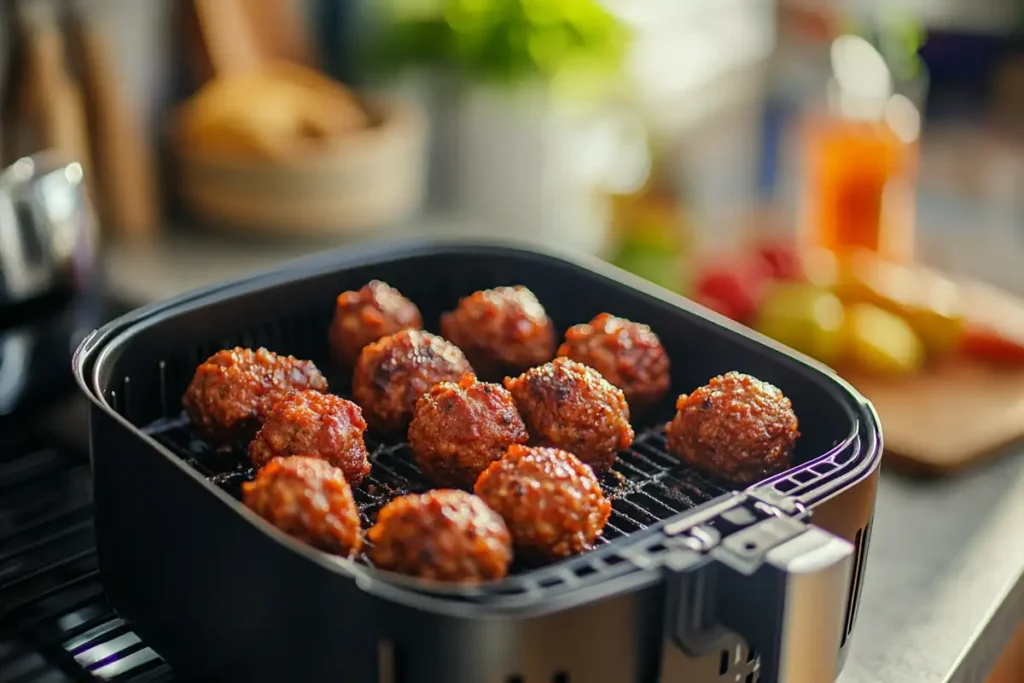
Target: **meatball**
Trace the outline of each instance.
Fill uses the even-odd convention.
[[[417,306],[386,283],[373,280],[357,291],[346,291],[338,296],[334,315],[329,332],[330,345],[333,356],[338,363],[345,367],[353,367],[363,347],[387,335],[406,329],[421,329],[422,318]]]
[[[503,517],[511,532],[516,552],[529,560],[550,560],[567,557],[587,550],[602,531],[611,513],[611,504],[604,496],[591,468],[570,453],[562,450],[513,445],[502,459],[490,465],[477,481],[474,490],[480,498]]]
[[[790,402],[775,386],[741,373],[731,372],[717,377],[688,395],[680,395],[676,403],[677,413],[666,429],[669,450],[690,465],[726,480],[739,484],[748,484],[789,468],[794,447],[799,436],[798,423]]]
[[[441,321],[441,334],[461,348],[483,378],[499,378],[507,373],[516,373],[549,360],[554,356],[555,344],[554,328],[544,309],[530,290],[520,286],[479,291],[462,299],[455,310],[443,315]]]
[[[473,371],[461,350],[453,344],[435,335],[419,330],[403,330],[366,346],[361,353],[354,372],[353,383],[353,394],[371,425],[380,430],[397,432],[406,428],[412,419],[416,403],[433,385],[443,381],[457,381],[465,374]]]
[[[259,429],[275,403],[291,391],[310,389],[327,391],[327,381],[312,362],[276,354],[264,348],[255,351],[241,347],[217,352],[199,366],[183,397],[183,405],[192,423],[218,445],[240,447],[248,444]]]
[[[437,489],[426,493],[399,497],[381,508],[376,524],[367,532],[371,543],[369,556],[378,568],[437,581],[475,583],[503,578],[507,573],[512,557],[511,536],[502,518],[479,498],[465,491]]]
[[[417,402],[414,416],[408,431],[408,438],[416,463],[424,474],[438,486],[469,488],[488,465],[502,456],[510,445],[527,443],[528,433],[509,392],[499,385],[479,382],[474,375],[467,374],[457,383],[443,382],[434,386]]]
[[[310,545],[330,553],[345,556],[355,555],[362,547],[361,525],[357,506],[343,472],[323,459],[300,456],[292,456],[273,460],[258,472],[254,481],[242,483],[243,504],[284,532]]]
[[[349,485],[358,486],[371,469],[363,436],[366,426],[361,409],[355,404],[340,397],[311,390],[291,393],[276,404],[248,449],[250,460],[256,468],[263,467],[274,458],[295,455],[304,455],[323,459],[342,470]]]
[[[609,470],[617,453],[633,444],[634,432],[629,422],[630,412],[622,391],[609,383],[595,370],[567,358],[557,358],[552,362],[529,370],[518,378],[505,378],[505,386],[511,393],[528,429],[533,444],[569,450],[599,474]]]
[[[602,312],[588,323],[575,325],[566,332],[565,340],[558,350],[558,356],[567,357],[597,370],[608,382],[622,390],[633,414],[638,414],[658,402],[668,390],[670,383],[668,357],[658,337],[648,326]]]

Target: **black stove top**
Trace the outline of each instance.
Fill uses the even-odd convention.
[[[0,438],[0,683],[60,683],[66,681],[125,681],[147,683],[182,680],[108,607],[99,579],[93,532],[90,476],[87,452],[80,447],[32,429],[31,433]]]
[[[87,440],[87,401],[78,395],[70,371],[71,353],[85,332],[126,309],[116,303],[83,296],[52,312],[37,308],[35,318],[0,328],[0,683],[59,683],[67,681],[109,681],[147,683],[182,680],[110,609],[99,579],[92,520],[92,499]]]

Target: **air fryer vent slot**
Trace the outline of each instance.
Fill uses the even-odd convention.
[[[867,556],[866,552],[870,538],[871,524],[869,523],[866,527],[857,531],[854,540],[854,561],[847,604],[847,609],[844,622],[845,626],[842,637],[842,645],[845,645],[848,637],[852,633],[856,617],[859,598],[864,577],[864,568]]]
[[[382,640],[378,642],[378,670],[377,683],[398,683],[402,679],[399,677],[398,664],[394,644],[391,640]]]

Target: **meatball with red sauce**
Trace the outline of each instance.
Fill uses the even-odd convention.
[[[295,455],[305,455],[323,459],[342,470],[348,482],[357,487],[370,470],[367,450],[363,440],[366,424],[359,406],[340,397],[311,390],[291,393],[275,404],[263,426],[249,446],[248,451],[251,462],[257,468],[263,467],[274,458]]]
[[[253,350],[239,347],[217,352],[199,366],[182,399],[184,407],[192,423],[212,441],[221,446],[243,446],[249,443],[259,429],[275,403],[292,391],[309,389],[327,391],[327,381],[313,362],[276,354],[264,348]]]
[[[380,510],[376,523],[367,533],[372,546],[367,553],[378,568],[437,581],[473,584],[504,578],[512,559],[511,535],[502,518],[478,497],[464,491],[439,489],[422,494],[407,495],[393,500]]]
[[[633,414],[638,414],[658,402],[669,389],[670,382],[668,357],[658,337],[648,326],[602,312],[588,323],[573,326],[565,333],[565,340],[558,350],[558,356],[570,358],[596,370],[610,383],[622,390]]]
[[[354,371],[352,388],[355,399],[363,409],[365,417],[372,426],[382,431],[397,432],[405,429],[411,421],[417,401],[435,384],[445,381],[457,382],[463,375],[474,371],[460,349],[450,342],[430,333],[419,330],[403,330],[366,346],[362,351]]]
[[[478,291],[462,299],[456,309],[443,315],[441,321],[442,335],[461,348],[482,377],[498,378],[507,373],[516,373],[549,360],[554,356],[555,346],[554,328],[543,307],[532,292],[522,285]]]
[[[502,456],[510,445],[527,443],[528,433],[509,392],[500,385],[478,382],[474,375],[468,374],[457,383],[443,382],[432,387],[417,403],[413,419],[408,429],[408,439],[416,465],[436,486],[470,488],[488,465]]]
[[[629,421],[629,408],[622,391],[608,382],[595,370],[568,358],[560,357],[544,365],[529,370],[518,378],[506,378],[504,382],[526,424],[533,444],[568,450],[599,474],[608,471],[612,466],[616,453],[629,447],[633,443],[634,433]]]
[[[383,337],[405,329],[421,329],[422,317],[416,305],[391,286],[378,280],[373,280],[357,291],[345,291],[337,297],[335,312],[329,332],[330,347],[335,360],[344,367],[350,367],[354,365],[363,347]]]
[[[362,534],[359,513],[350,488],[342,471],[323,459],[301,456],[292,456],[273,460],[257,473],[255,480],[242,484],[243,502],[248,508],[284,532],[312,546],[333,554],[350,557],[358,553],[362,546]]]
[[[798,421],[790,402],[775,386],[745,374],[730,372],[717,377],[688,395],[680,395],[676,403],[677,413],[666,429],[669,450],[691,466],[737,484],[749,484],[789,468],[796,442],[799,436]]]
[[[605,497],[591,469],[572,454],[562,450],[514,445],[503,458],[489,466],[477,481],[473,492],[503,517],[511,532],[516,552],[529,560],[551,560],[568,557],[587,550],[602,532],[611,512],[611,504]]]

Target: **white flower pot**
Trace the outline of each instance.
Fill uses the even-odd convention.
[[[435,73],[424,78],[422,73],[406,80],[397,90],[418,101],[431,115],[431,206],[453,212],[497,234],[599,253],[608,237],[608,204],[599,190],[617,156],[621,129],[603,108],[553,98],[542,85],[512,87],[456,85],[452,79]]]

